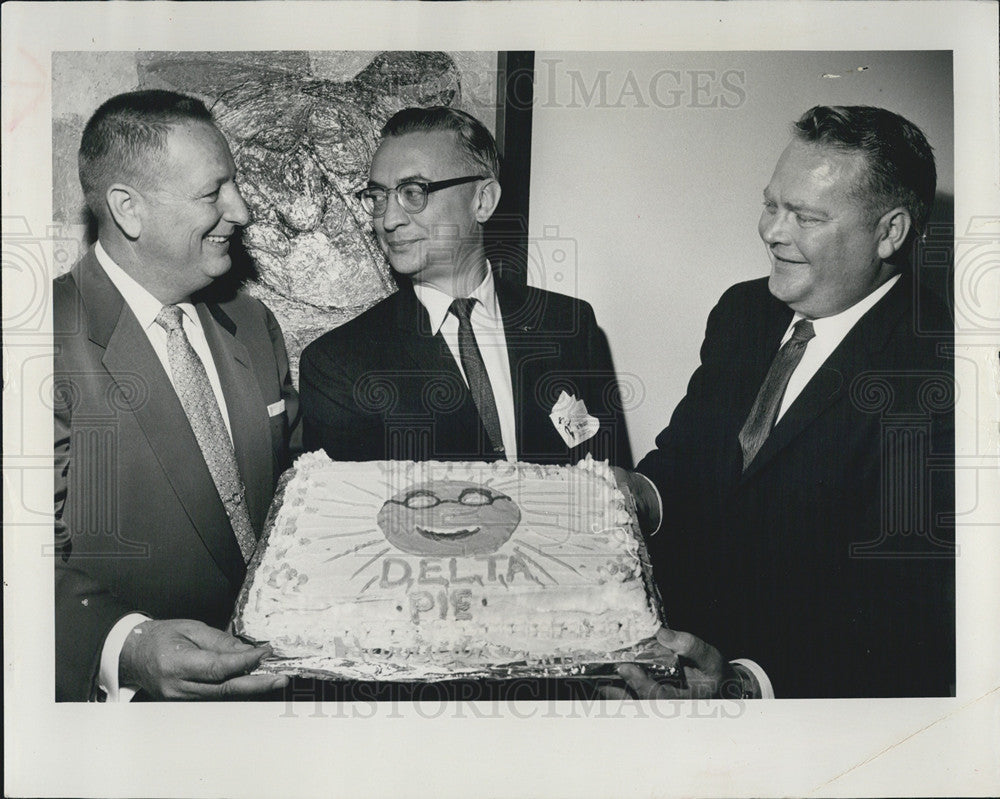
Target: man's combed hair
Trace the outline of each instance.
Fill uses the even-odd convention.
[[[794,125],[794,134],[802,141],[833,147],[849,152],[860,152],[865,158],[868,166],[863,183],[858,189],[858,196],[868,207],[875,219],[894,207],[905,207],[910,213],[915,234],[922,235],[925,231],[936,189],[936,168],[932,149],[921,130],[902,116],[881,108],[868,106],[816,106],[807,111]]]
[[[401,110],[391,117],[383,127],[381,133],[383,137],[403,135],[409,133],[444,131],[451,131],[456,134],[470,161],[470,166],[480,170],[486,175],[495,179],[499,178],[499,156],[494,138],[478,119],[465,112],[442,106],[435,106],[426,108],[409,108]]]
[[[96,215],[101,212],[107,187],[118,180],[142,179],[165,150],[167,134],[172,126],[189,121],[213,122],[212,115],[203,102],[193,97],[165,90],[144,90],[117,95],[100,106],[87,123],[82,135],[78,159],[79,178],[89,206]]]

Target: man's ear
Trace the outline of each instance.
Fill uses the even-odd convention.
[[[479,188],[475,197],[475,216],[477,221],[482,224],[489,220],[497,208],[501,194],[501,187],[497,180],[490,178],[483,183]]]
[[[105,197],[109,213],[117,226],[127,238],[134,240],[139,237],[142,227],[142,215],[139,210],[142,200],[138,192],[132,187],[126,184],[116,183],[108,187]]]
[[[878,255],[883,261],[887,260],[902,248],[912,227],[912,221],[909,211],[901,206],[889,211],[882,216],[877,225],[878,247]]]

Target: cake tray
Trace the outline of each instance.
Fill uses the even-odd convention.
[[[631,662],[639,665],[656,678],[675,683],[683,681],[673,653],[663,647],[653,636],[630,647],[610,652],[579,652],[570,657],[530,661],[507,662],[477,666],[418,663],[366,661],[324,656],[286,657],[276,654],[263,658],[255,672],[337,681],[404,682],[440,682],[474,679],[502,680],[567,678],[582,679],[605,679],[616,674],[614,666]],[[254,576],[262,561],[287,486],[297,471],[292,466],[280,477],[261,537],[248,567],[229,627],[230,631],[242,640],[255,645],[267,644],[248,635],[244,627],[242,615],[249,598]],[[660,595],[653,577],[652,566],[644,540],[638,526],[635,501],[627,486],[620,486],[630,518],[629,531],[636,540],[647,600],[661,623],[665,623]]]

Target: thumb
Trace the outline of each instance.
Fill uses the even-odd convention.
[[[679,637],[677,633],[665,626],[663,626],[656,632],[656,638],[657,642],[664,646],[673,650],[679,645]]]
[[[208,650],[220,653],[247,653],[257,648],[238,639],[230,634],[204,624],[200,624],[187,631],[188,638],[202,649]],[[262,651],[268,651],[261,647]]]
[[[674,631],[664,627],[657,634],[657,641],[677,654],[688,659],[700,670],[708,674],[721,674],[726,663],[718,650],[703,640],[687,632]]]
[[[631,698],[628,692],[624,688],[606,685],[602,685],[597,688],[598,695],[601,699],[610,700],[627,700]]]

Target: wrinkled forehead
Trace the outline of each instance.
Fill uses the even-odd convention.
[[[184,121],[170,126],[166,139],[166,150],[172,155],[186,157],[232,161],[232,156],[228,141],[219,129],[212,123],[200,121]]]
[[[414,132],[385,137],[378,147],[372,161],[369,177],[372,182],[391,187],[404,179],[417,178],[433,181],[464,175],[471,160],[462,146],[457,134],[452,131]]]
[[[767,188],[768,193],[785,195],[805,193],[856,201],[861,200],[866,193],[867,159],[860,151],[839,148],[820,143],[808,142],[793,139],[786,147],[779,158]]]
[[[211,123],[198,121],[184,121],[170,126],[166,135],[162,151],[149,153],[147,161],[149,179],[157,181],[200,184],[212,180],[224,180],[233,176],[235,172],[235,164],[227,140],[218,128]]]

